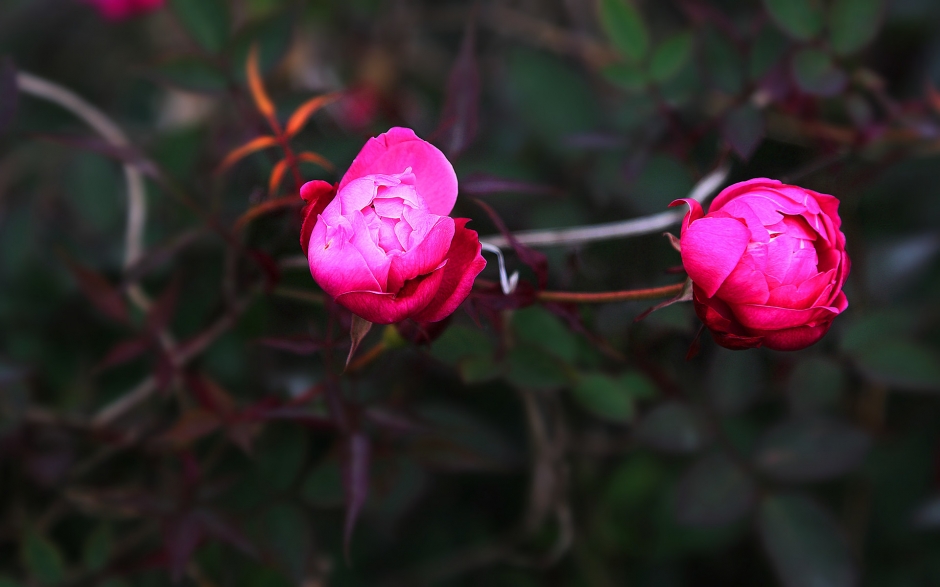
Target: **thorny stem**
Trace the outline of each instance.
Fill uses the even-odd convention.
[[[536,294],[537,300],[543,302],[601,303],[605,303],[652,299],[679,295],[685,285],[685,282],[671,285],[652,288],[606,292],[592,292],[588,293],[578,292],[548,291],[541,291]]]

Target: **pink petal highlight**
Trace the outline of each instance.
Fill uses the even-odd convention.
[[[691,223],[681,238],[681,254],[684,266],[692,281],[700,286],[708,297],[712,297],[737,265],[746,249],[750,238],[750,233],[744,223],[738,220],[727,218],[716,218],[704,217]]]
[[[339,184],[339,190],[343,189],[348,183],[363,176],[377,174],[400,174],[410,167],[415,175],[417,191],[425,200],[431,213],[439,215],[449,215],[456,201],[458,190],[456,175],[452,166],[440,150],[417,137],[411,129],[395,127],[387,132],[369,140],[351,165]]]

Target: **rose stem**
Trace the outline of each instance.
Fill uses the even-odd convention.
[[[652,288],[606,292],[593,292],[589,293],[581,292],[541,291],[536,294],[536,299],[541,302],[603,303],[661,298],[678,295],[684,287],[684,283]]]

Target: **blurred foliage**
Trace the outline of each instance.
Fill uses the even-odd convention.
[[[0,586],[305,585],[667,586],[744,585],[901,587],[940,584],[940,427],[940,92],[940,4],[932,0],[482,0],[478,2],[423,0],[179,0],[124,21],[107,21],[81,0],[4,0],[0,16]],[[703,337],[699,354],[685,360],[699,325],[689,304],[676,304],[634,323],[649,302],[527,306],[498,294],[477,294],[437,332],[373,327],[342,376],[351,317],[322,297],[297,257],[300,222],[296,179],[288,170],[278,192],[268,187],[281,155],[277,148],[255,151],[220,173],[226,154],[271,130],[252,100],[244,65],[256,45],[261,76],[282,125],[309,98],[340,90],[340,98],[314,113],[290,146],[329,159],[336,172],[306,160],[296,168],[302,180],[339,178],[366,138],[395,125],[409,126],[451,154],[463,191],[455,211],[484,236],[497,229],[470,197],[489,203],[513,230],[591,224],[659,212],[722,162],[733,164],[730,182],[767,175],[838,196],[853,267],[846,290],[851,305],[822,342],[801,352],[726,351]],[[679,256],[660,235],[546,248],[549,290],[605,291],[675,283]],[[130,146],[108,147],[73,114],[18,87],[18,70],[52,80],[100,109],[128,135]],[[142,259],[125,267],[126,162],[144,171],[147,213]],[[538,272],[510,253],[508,262],[530,292]],[[493,257],[482,278],[499,279]],[[150,303],[134,301],[136,282]]]

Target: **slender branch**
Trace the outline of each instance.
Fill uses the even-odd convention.
[[[548,291],[541,291],[536,294],[537,300],[543,302],[603,303],[652,299],[675,296],[682,292],[685,282],[666,286],[642,289],[605,292],[592,292],[588,293],[578,292]]]
[[[218,338],[232,327],[253,298],[259,288],[253,288],[227,312],[193,341],[182,345],[172,357],[174,367],[178,368],[184,366],[200,354]],[[96,427],[105,427],[111,424],[133,408],[147,399],[158,390],[157,381],[154,376],[148,376],[129,391],[97,412],[92,419],[92,425]]]
[[[99,110],[70,90],[43,78],[20,70],[17,74],[16,80],[18,89],[24,93],[52,102],[73,113],[91,127],[108,142],[117,147],[128,147],[130,143],[123,131],[109,118]],[[125,163],[123,167],[127,186],[128,205],[125,244],[124,267],[128,269],[135,265],[142,256],[143,244],[143,235],[146,219],[146,203],[143,176],[133,165]],[[130,283],[127,288],[128,297],[139,307],[144,310],[148,309],[151,302],[137,283]]]
[[[531,246],[573,245],[595,241],[645,235],[659,232],[680,221],[685,213],[681,211],[667,211],[658,214],[616,222],[579,227],[515,232],[513,235],[521,244]],[[730,170],[729,166],[721,166],[704,177],[695,185],[687,197],[703,203],[724,182]],[[509,247],[508,239],[501,235],[492,235],[480,238],[481,242],[490,244],[497,247]]]

